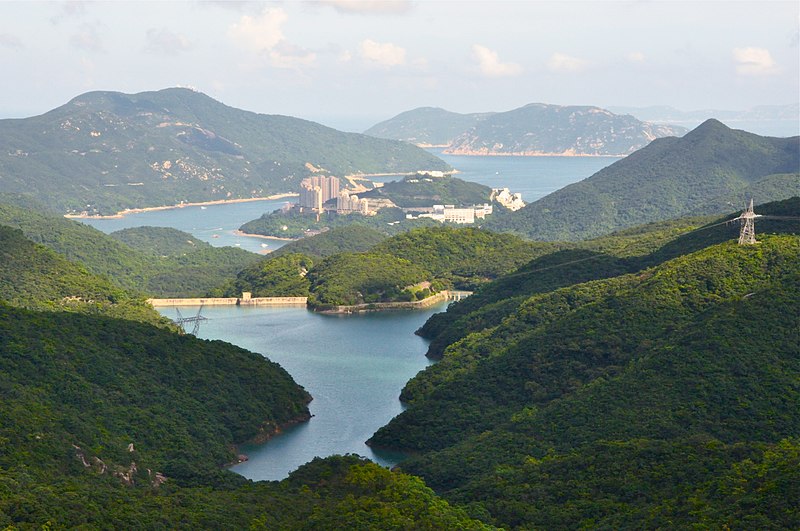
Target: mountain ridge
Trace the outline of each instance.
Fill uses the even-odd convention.
[[[42,115],[22,119],[0,120],[0,188],[1,192],[31,195],[52,208],[69,213],[110,214],[130,208],[163,206],[191,202],[258,197],[290,191],[314,168],[337,174],[448,169],[444,162],[421,149],[399,142],[337,131],[314,122],[281,115],[260,114],[230,107],[204,94],[187,89],[175,88],[131,94],[108,91],[87,92]]]
[[[444,153],[462,155],[497,155],[624,156],[642,147],[655,138],[678,135],[687,132],[683,127],[662,125],[641,121],[629,115],[617,115],[599,107],[591,106],[563,106],[540,103],[532,103],[508,111],[461,114],[434,107],[423,107],[407,111],[368,129],[365,133],[384,138],[392,138],[426,146],[446,147]]]

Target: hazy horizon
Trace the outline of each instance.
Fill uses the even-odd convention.
[[[7,80],[0,88],[0,117],[16,118],[42,114],[91,89],[133,93],[189,85],[228,105],[261,113],[290,115],[349,130],[359,130],[418,106],[434,106],[460,113],[509,110],[533,102],[607,107],[668,105],[686,111],[705,109],[745,110],[755,106],[796,103],[800,82],[800,3],[789,1],[676,2],[672,1],[562,2],[484,2],[332,0],[297,2],[206,1],[188,0],[172,2],[0,2],[0,60]]]

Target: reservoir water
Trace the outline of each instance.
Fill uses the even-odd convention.
[[[412,333],[432,314],[445,308],[444,304],[429,309],[340,316],[315,314],[303,308],[277,308],[222,306],[204,308],[202,314],[209,319],[202,324],[198,336],[207,339],[221,339],[266,356],[286,369],[314,398],[310,405],[313,418],[308,422],[297,425],[262,445],[241,447],[241,451],[249,456],[249,460],[231,469],[253,480],[273,480],[285,478],[288,473],[317,456],[323,457],[335,454],[355,453],[387,466],[395,465],[402,456],[398,454],[375,452],[364,443],[373,433],[403,410],[398,398],[403,385],[430,362],[424,356],[428,344]],[[166,317],[175,318],[175,309],[159,309]],[[181,308],[183,315],[196,314],[197,308]]]
[[[199,333],[200,338],[223,340],[264,355],[282,366],[315,397],[309,407],[314,417],[308,422],[288,429],[265,444],[241,449],[250,459],[232,469],[253,480],[282,479],[299,466],[318,456],[322,457],[334,454],[357,453],[387,466],[395,464],[403,456],[373,451],[363,443],[377,430],[403,410],[397,396],[404,384],[427,365],[425,342],[413,334],[434,312],[445,310],[443,305],[425,310],[379,313],[349,316],[328,316],[311,313],[302,308],[205,307],[202,314],[211,320],[203,323]],[[566,185],[583,179],[618,159],[613,158],[567,157],[475,157],[442,155],[443,159],[461,171],[459,177],[497,188],[507,187],[522,194],[525,201],[530,202]],[[278,248],[286,242],[239,236],[233,232],[243,223],[282,206],[285,200],[251,202],[187,207],[134,214],[115,219],[88,219],[83,221],[105,232],[143,225],[174,227],[216,246],[233,245],[255,252]],[[174,309],[164,308],[161,313],[171,318],[176,317]],[[181,309],[185,316],[198,311],[189,307]]]

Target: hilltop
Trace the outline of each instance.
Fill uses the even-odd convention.
[[[460,114],[434,108],[421,108],[406,112],[370,128],[365,133],[384,138],[392,138],[423,145],[430,144],[446,146],[445,153],[468,155],[587,155],[624,156],[646,145],[654,139],[669,136],[679,136],[687,132],[683,127],[661,125],[641,121],[629,115],[617,115],[600,107],[582,106],[563,106],[533,103],[507,112]]]
[[[448,165],[425,151],[405,143],[338,131],[309,121],[286,116],[259,114],[230,107],[196,91],[173,88],[129,95],[117,92],[89,92],[45,114],[29,118],[0,120],[0,191],[27,195],[60,212],[110,214],[129,208],[161,206],[189,202],[257,197],[294,190],[301,179],[315,170],[337,174],[416,171],[421,169],[444,170]]]
[[[663,138],[616,162],[584,180],[567,186],[513,213],[502,213],[487,223],[488,229],[510,231],[535,239],[548,240],[578,240],[599,236],[617,230],[650,222],[690,215],[723,213],[740,207],[750,198],[763,202],[785,199],[800,194],[800,137],[784,138],[764,137],[743,131],[731,129],[712,118],[681,138]]]

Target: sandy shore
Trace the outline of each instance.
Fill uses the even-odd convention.
[[[298,193],[281,193],[272,195],[265,197],[217,200],[203,202],[185,203],[167,206],[126,209],[113,215],[65,214],[64,217],[74,219],[120,219],[126,215],[131,214],[174,209],[193,206],[203,206],[249,202],[258,201],[275,200],[292,197],[297,197]]]

